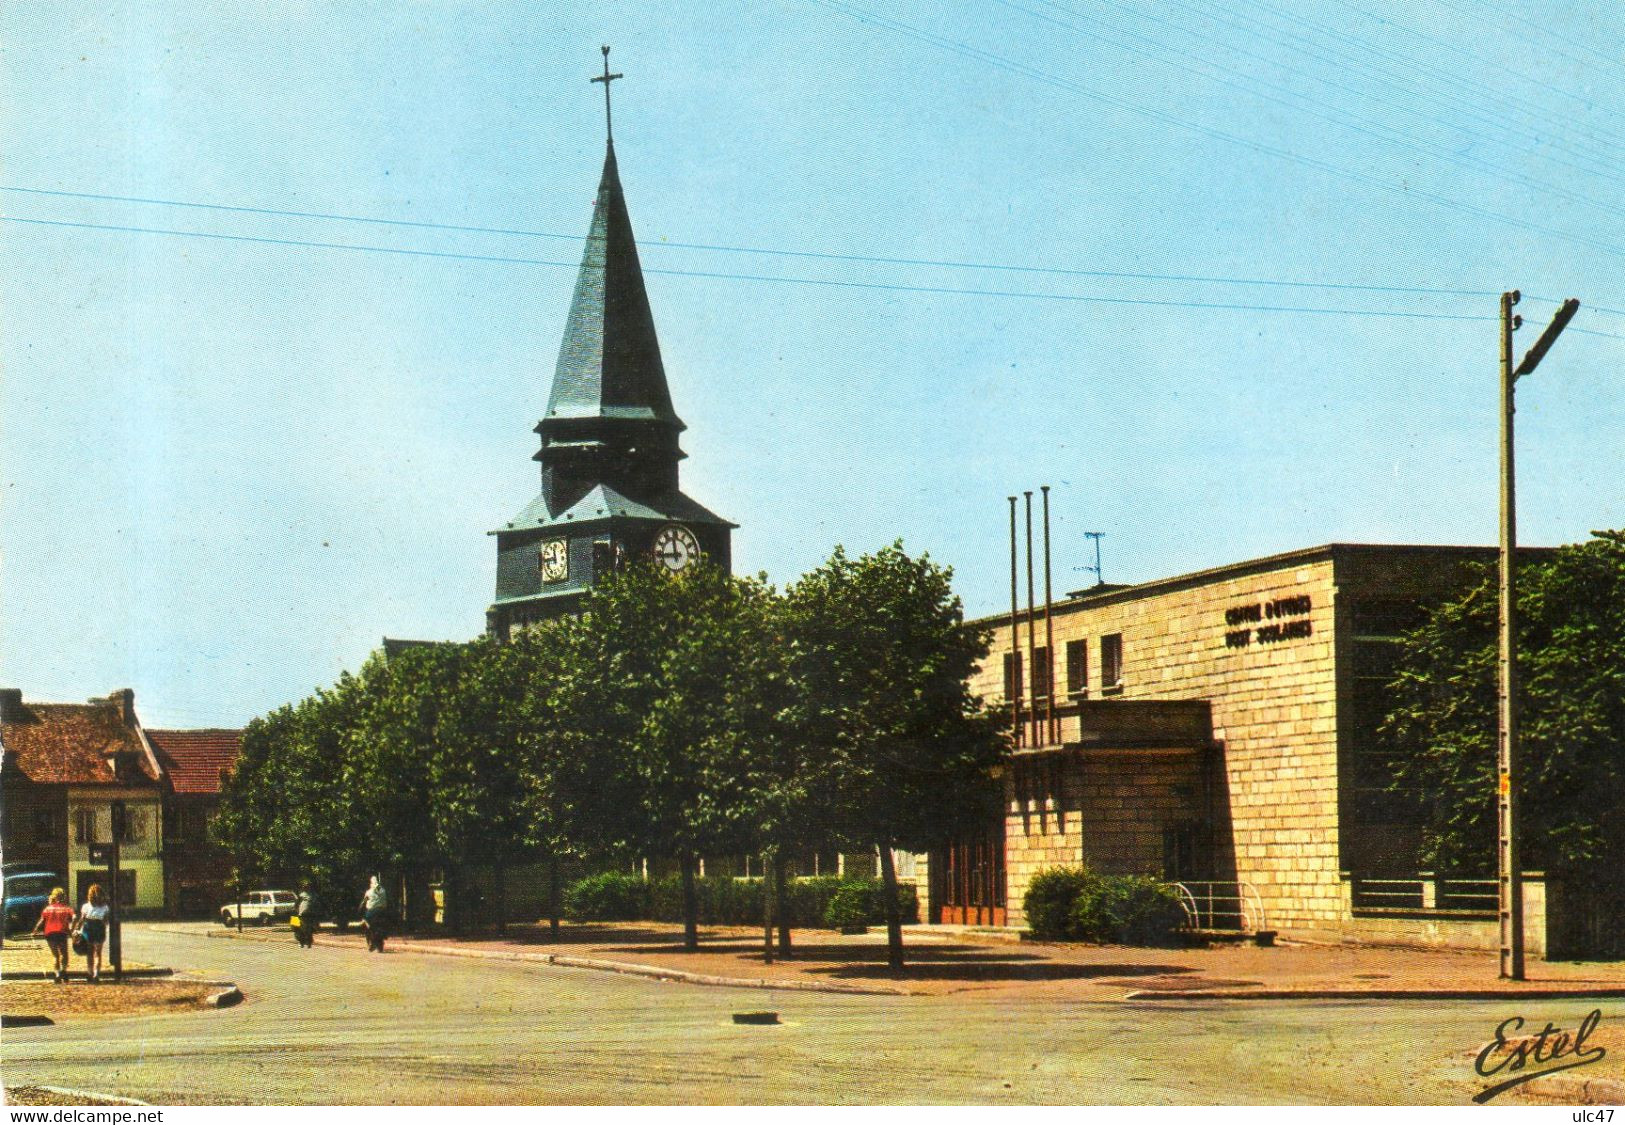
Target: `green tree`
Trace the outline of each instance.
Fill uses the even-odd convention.
[[[1625,868],[1625,532],[1605,530],[1584,543],[1561,548],[1547,559],[1519,563],[1518,632],[1520,742],[1520,812],[1529,861],[1560,877],[1611,878],[1617,882]],[[1394,690],[1396,703],[1384,726],[1395,787],[1423,797],[1423,862],[1444,873],[1492,875],[1495,861],[1497,640],[1498,598],[1495,567],[1484,566],[1471,588],[1435,608],[1424,625],[1407,636]]]
[[[899,543],[853,560],[838,547],[829,561],[788,590],[788,627],[795,668],[797,700],[792,722],[808,744],[819,745],[833,835],[850,842],[877,848],[881,857],[890,967],[899,972],[905,966],[892,849],[924,851],[949,840],[958,828],[986,817],[997,800],[992,772],[1003,757],[1006,740],[996,721],[969,691],[969,679],[988,647],[986,634],[966,626],[949,570],[924,557],[911,558]]]
[[[571,635],[563,650],[574,658],[567,683],[574,694],[572,723],[585,738],[584,752],[610,767],[587,814],[597,823],[598,844],[634,854],[675,858],[682,873],[686,948],[698,947],[695,872],[702,855],[741,853],[756,845],[763,820],[762,799],[772,780],[775,728],[773,670],[776,666],[774,594],[765,584],[701,564],[672,576],[651,563],[637,562],[612,576],[589,593],[582,614],[562,628]]]
[[[247,724],[237,765],[224,786],[220,811],[213,824],[214,836],[227,848],[242,876],[313,881],[330,908],[341,905],[328,897],[358,893],[369,858],[363,848],[364,834],[356,806],[346,788],[346,747],[366,692],[361,681],[347,674],[333,688],[320,690],[298,704],[285,706]]]
[[[521,750],[523,670],[514,653],[487,637],[469,643],[411,650],[428,654],[411,668],[421,675],[400,677],[396,682],[426,693],[432,715],[425,732],[428,811],[438,858],[446,871],[448,921],[460,928],[468,925],[473,889],[470,868],[489,868],[496,877],[494,910],[499,925],[505,921],[505,871],[510,863],[527,861],[534,852],[526,838],[531,819],[523,785],[523,761]]]
[[[498,650],[503,664],[501,690],[508,700],[504,716],[510,727],[518,773],[518,845],[529,854],[547,856],[549,873],[548,914],[556,941],[562,907],[560,864],[565,858],[593,855],[612,861],[628,858],[618,823],[625,798],[613,753],[596,753],[593,735],[602,717],[591,715],[592,684],[599,674],[598,652],[589,633],[579,628],[574,617],[557,617],[516,632],[511,641]]]

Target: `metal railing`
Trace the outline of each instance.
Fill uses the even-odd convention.
[[[1261,897],[1250,883],[1229,881],[1183,881],[1171,884],[1180,895],[1187,918],[1187,928],[1201,930],[1231,930],[1255,933],[1268,929]]]
[[[1351,893],[1353,909],[1394,910],[1414,911],[1423,909],[1425,905],[1425,894],[1424,881],[1420,879],[1397,879],[1356,877],[1352,883]]]
[[[1472,916],[1495,916],[1498,910],[1498,885],[1495,879],[1438,879],[1426,872],[1415,877],[1402,878],[1351,876],[1351,905],[1357,913],[1381,914],[1385,913],[1438,915],[1459,917]]]

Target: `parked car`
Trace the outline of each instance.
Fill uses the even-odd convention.
[[[282,890],[258,890],[244,893],[240,902],[234,901],[224,904],[219,911],[220,921],[227,926],[235,926],[238,922],[239,905],[241,910],[241,919],[244,924],[268,925],[291,916],[296,909],[297,897],[294,892]]]
[[[27,931],[34,926],[53,888],[64,884],[60,876],[54,872],[23,868],[14,872],[9,871],[4,874],[3,914],[5,932]]]

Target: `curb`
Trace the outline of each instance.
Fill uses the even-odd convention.
[[[121,972],[124,978],[147,978],[170,977],[174,972],[173,968],[158,967],[154,968],[126,969]],[[42,970],[29,970],[18,972],[6,972],[5,978],[12,981],[27,980],[50,980],[55,978],[54,972]],[[66,977],[70,981],[86,979],[85,974],[79,971],[76,977],[74,971],[70,971]],[[112,981],[110,969],[107,980]]]
[[[859,985],[833,981],[773,980],[762,978],[734,978],[638,964],[560,954],[472,949],[418,942],[412,939],[390,938],[390,947],[400,951],[427,955],[527,962],[637,976],[653,979],[708,986],[868,995],[914,995],[908,988],[881,985]],[[319,933],[313,938],[316,944],[345,948],[353,943],[334,939],[331,935]],[[239,935],[233,930],[207,930],[206,937],[237,940]],[[272,938],[248,937],[245,932],[245,940],[268,940]]]
[[[149,1106],[151,1103],[136,1099],[90,1091],[36,1084],[27,1084],[18,1087],[56,1094],[61,1096],[79,1098],[99,1104],[143,1106]]]
[[[901,987],[854,985],[837,982],[794,980],[775,981],[762,978],[733,978],[612,961],[566,956],[549,956],[550,963],[567,967],[614,972],[657,979],[712,986],[778,990],[805,991],[870,995],[912,995],[911,991]]]
[[[1126,994],[1124,1000],[1197,1000],[1201,999],[1242,1000],[1492,1000],[1515,999],[1543,1000],[1580,999],[1625,999],[1625,987],[1577,989],[1442,989],[1438,988],[1332,989],[1284,989],[1142,990]]]
[[[242,1003],[245,997],[236,984],[228,984],[222,990],[212,994],[203,1000],[203,1005],[219,1008],[226,1008]]]
[[[771,980],[763,978],[735,978],[639,964],[561,954],[514,952],[492,952],[416,942],[409,940],[394,940],[394,947],[404,951],[429,955],[501,960],[525,961],[561,967],[612,972],[660,980],[720,987],[878,995],[910,995],[909,991],[899,987],[858,985],[836,982],[793,980]],[[327,942],[336,945],[345,943]]]

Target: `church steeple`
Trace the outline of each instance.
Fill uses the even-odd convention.
[[[680,435],[686,427],[674,411],[618,169],[611,135],[545,414],[534,430],[540,436],[541,494],[503,528],[496,530],[499,553],[497,600],[488,613],[492,630],[504,636],[510,626],[566,609],[602,568],[631,552],[651,551],[658,535],[685,542],[720,565],[729,566],[729,524],[679,491]],[[604,74],[592,80],[606,85],[606,128],[609,128],[609,84],[622,76],[609,73],[606,46]]]
[[[677,488],[677,462],[683,457],[677,437],[686,428],[673,407],[612,143],[608,147],[592,220],[559,355],[546,412],[536,429],[543,442],[535,458],[543,464],[543,487],[552,512],[571,505],[593,482],[609,481],[630,495]]]

